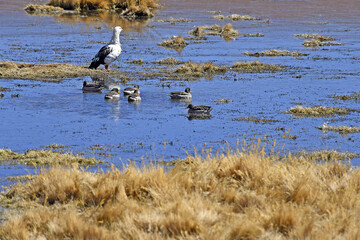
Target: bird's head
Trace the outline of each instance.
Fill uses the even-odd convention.
[[[120,26],[116,26],[115,28],[114,26],[114,32],[116,32],[117,34],[121,34],[119,33],[123,30]]]
[[[186,93],[190,93],[191,92],[189,87],[188,86],[185,90]]]
[[[187,107],[187,108],[192,109],[193,107],[192,103],[191,105],[190,103]]]

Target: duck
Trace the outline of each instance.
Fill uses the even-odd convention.
[[[102,47],[92,60],[92,61],[89,67],[91,69],[97,69],[101,64],[104,65],[106,70],[110,70],[108,68],[110,64],[116,60],[120,55],[122,51],[120,40],[119,36],[122,30],[121,26],[116,26],[113,30],[113,35],[111,41],[106,45]]]
[[[137,102],[141,101],[140,92],[139,90],[135,90],[134,93],[129,95],[128,97],[128,101],[131,102]]]
[[[124,94],[124,95],[128,95],[132,94],[137,90],[139,91],[139,95],[140,93],[139,89],[140,91],[140,89],[139,85],[135,85],[132,87],[128,87],[123,90]]]
[[[87,81],[85,81],[83,82],[83,86],[82,88],[83,92],[101,92],[102,90],[102,86],[97,84],[88,84]]]
[[[186,107],[190,110],[188,110],[188,114],[210,114],[211,110],[212,112],[212,107],[210,106],[199,105],[195,106],[195,105],[190,104]]]
[[[186,91],[182,91],[172,92],[170,94],[171,99],[191,99],[192,97],[191,92],[189,87],[188,87],[184,90]]]
[[[101,75],[95,74],[90,76],[93,82],[97,84],[102,86],[102,87],[106,89],[111,90],[114,88],[116,88],[120,91],[121,88],[119,84],[114,80],[109,77],[110,76],[105,75]]]
[[[119,89],[117,88],[113,88],[113,89],[105,94],[105,98],[106,100],[110,100],[119,99],[120,97]]]

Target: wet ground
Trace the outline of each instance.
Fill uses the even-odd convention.
[[[167,161],[186,156],[186,150],[193,154],[193,148],[211,147],[214,151],[236,145],[237,140],[250,142],[254,137],[265,137],[269,149],[275,139],[277,150],[291,151],[332,149],[360,153],[360,134],[341,135],[335,131],[325,133],[315,128],[326,122],[335,126],[360,126],[359,113],[353,112],[345,116],[310,118],[297,118],[283,112],[296,105],[311,106],[317,105],[343,107],[359,110],[359,100],[344,101],[332,99],[329,95],[341,95],[359,92],[360,58],[360,4],[355,0],[340,4],[336,1],[229,1],[225,4],[219,1],[161,1],[163,8],[156,11],[154,19],[143,22],[129,22],[105,14],[99,17],[51,16],[30,16],[21,9],[29,2],[20,0],[8,2],[0,0],[0,60],[34,63],[65,63],[88,65],[92,57],[104,43],[110,40],[110,26],[121,25],[124,29],[121,38],[123,52],[120,58],[109,67],[123,71],[129,85],[137,84],[141,86],[142,102],[136,105],[128,103],[126,97],[114,102],[104,100],[105,91],[100,94],[92,93],[83,94],[81,90],[83,80],[91,81],[90,77],[65,80],[57,83],[12,79],[0,79],[0,87],[8,88],[0,102],[0,148],[8,148],[19,153],[31,148],[42,148],[50,144],[65,145],[65,149],[105,159],[119,167],[129,159],[144,161],[163,159]],[[152,63],[168,56],[184,61],[191,60],[198,63],[211,61],[215,64],[230,66],[237,61],[258,61],[286,66],[286,71],[273,73],[238,73],[230,71],[224,74],[190,81],[186,78],[173,79],[157,73],[164,68]],[[207,36],[207,40],[191,41],[181,52],[156,45],[176,34],[189,38],[188,32],[196,26],[217,24],[223,26],[229,22],[243,34],[262,33],[264,37],[239,37],[231,41],[226,41],[219,36]],[[187,103],[170,101],[168,94],[172,91],[182,90],[190,86],[193,96],[192,103],[213,106],[211,119],[189,119],[187,115]],[[326,46],[314,49],[302,46],[304,40],[292,34],[317,33],[336,38],[344,46]],[[257,58],[243,55],[245,51],[258,52],[271,49],[299,51],[310,55],[296,58],[290,56]],[[219,14],[207,11],[219,11],[226,16],[231,14],[250,15],[263,19],[255,21],[218,20],[212,17]],[[4,166],[1,175],[5,176],[24,173],[24,168]],[[266,123],[257,123],[249,121],[233,121],[237,118],[250,116],[274,120]],[[188,18],[193,22],[161,22],[170,18]],[[138,65],[129,62],[141,58],[144,64]],[[231,103],[217,103],[213,100],[230,99]],[[352,159],[353,164],[359,165],[360,159]],[[282,136],[290,128],[287,138]],[[147,77],[137,72],[150,73]],[[11,94],[20,94],[16,98]]]

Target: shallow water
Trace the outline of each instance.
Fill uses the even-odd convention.
[[[136,77],[130,77],[129,85],[137,84],[141,86],[142,102],[136,105],[128,103],[124,96],[118,101],[104,101],[104,94],[88,93],[83,95],[81,88],[83,80],[91,81],[90,77],[70,79],[57,83],[10,79],[0,79],[0,86],[10,89],[0,101],[0,148],[8,148],[19,153],[31,148],[41,148],[50,144],[64,144],[68,150],[102,158],[119,167],[128,159],[148,161],[162,159],[166,161],[186,156],[186,150],[193,154],[193,147],[198,149],[211,147],[214,151],[226,148],[227,143],[234,148],[237,140],[250,142],[254,137],[264,137],[269,148],[276,138],[276,150],[290,151],[335,149],[360,153],[360,134],[340,135],[334,132],[322,133],[317,127],[328,121],[330,125],[360,126],[359,113],[354,112],[346,116],[314,118],[296,118],[283,112],[300,103],[306,106],[321,105],[353,108],[359,110],[359,101],[336,101],[328,96],[348,94],[359,91],[360,57],[360,7],[356,0],[341,4],[331,1],[229,1],[225,4],[218,1],[181,1],[169,0],[161,2],[164,7],[157,11],[154,18],[146,22],[128,22],[107,16],[99,19],[75,17],[30,16],[23,11],[26,1],[13,1],[10,5],[6,1],[0,0],[0,59],[9,61],[39,63],[63,62],[84,65],[88,64],[93,56],[102,45],[93,41],[110,41],[109,27],[119,24],[125,29],[121,37],[123,52],[120,58],[111,67],[126,71],[155,71],[152,62],[171,56],[182,61],[206,62],[211,61],[216,64],[230,66],[237,61],[258,61],[288,66],[285,72],[256,74],[228,72],[223,75],[216,75],[211,79],[202,79],[195,81],[165,79],[161,76],[142,81]],[[207,40],[189,44],[180,52],[156,45],[174,35],[188,36],[188,32],[195,26],[218,24],[222,26],[229,22],[242,33],[263,33],[264,37],[239,37],[229,43],[218,36],[208,36]],[[214,106],[211,118],[190,120],[187,115],[187,103],[170,101],[168,94],[172,91],[184,90],[187,85],[191,88],[193,96],[192,103]],[[303,33],[318,33],[337,38],[345,46],[333,46],[307,49],[302,46],[304,40],[291,35]],[[242,54],[246,51],[255,52],[269,49],[286,49],[310,54],[304,57],[249,57]],[[269,24],[258,21],[245,21],[217,20],[207,10],[220,10],[223,15],[235,14],[248,15],[271,19]],[[234,121],[235,118],[248,116],[263,117],[277,122],[261,123]],[[191,19],[195,22],[180,23],[156,22],[161,19],[165,20],[171,17]],[[12,174],[24,174],[24,168],[3,166],[7,175],[10,167]],[[128,62],[140,58],[145,62],[141,65],[135,65]],[[292,135],[297,139],[283,138],[284,129]],[[230,103],[217,103],[212,100],[231,99]],[[353,159],[353,165],[359,165],[360,159]],[[19,94],[19,98],[12,98],[10,94]]]

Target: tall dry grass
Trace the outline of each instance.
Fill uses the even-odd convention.
[[[85,239],[360,239],[360,170],[345,163],[334,161],[320,164],[302,157],[288,156],[281,159],[274,154],[268,155],[256,145],[248,150],[229,151],[223,155],[209,155],[203,158],[198,155],[188,157],[167,170],[161,166],[149,166],[141,168],[130,166],[121,171],[117,169],[104,173],[91,173],[75,168],[54,168],[40,174],[27,183],[20,183],[9,188],[1,197],[1,202],[16,207],[17,211],[6,216],[0,227],[0,239],[57,239],[62,238]]]

